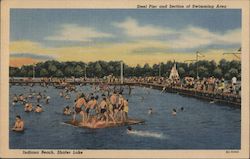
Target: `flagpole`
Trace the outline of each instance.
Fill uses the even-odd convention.
[[[33,81],[35,78],[35,64],[33,64]]]
[[[121,80],[121,84],[123,84],[123,62],[121,60],[121,70],[120,74]]]
[[[159,77],[161,77],[161,63],[159,63]]]
[[[196,71],[197,78],[197,80],[199,76],[198,73],[198,50],[196,53],[196,68],[197,66],[196,70],[197,72]]]

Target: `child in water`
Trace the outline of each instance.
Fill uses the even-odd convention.
[[[34,112],[39,113],[41,113],[43,110],[41,106],[42,105],[37,104],[36,108],[35,108]]]
[[[153,113],[152,110],[152,108],[149,108],[148,113],[149,115]]]
[[[177,113],[176,109],[173,109],[172,112],[172,114],[174,117]]]
[[[66,115],[70,115],[71,113],[71,109],[70,111],[69,106],[66,106],[64,109],[63,114]]]

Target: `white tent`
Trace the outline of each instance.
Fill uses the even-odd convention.
[[[179,76],[178,71],[176,67],[176,63],[174,63],[174,65],[171,70],[169,77],[169,79],[173,79],[174,80],[179,79]]]

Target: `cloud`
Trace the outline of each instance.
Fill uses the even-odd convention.
[[[139,25],[138,21],[137,20],[130,17],[124,21],[120,23],[113,23],[113,26],[123,29],[124,33],[128,36],[133,37],[150,37],[157,36],[165,34],[169,34],[173,31],[168,28],[163,28],[152,25]]]
[[[62,41],[77,41],[84,42],[91,41],[95,38],[108,38],[113,37],[111,34],[100,32],[93,28],[80,26],[76,24],[65,24],[61,25],[59,30],[57,33],[57,34],[51,36],[45,37],[45,40]]]
[[[12,58],[29,58],[39,60],[52,60],[56,58],[50,55],[43,55],[39,54],[41,55],[37,54],[25,53],[11,53],[10,56]]]
[[[173,49],[193,49],[207,46],[212,45],[231,45],[236,44],[240,45],[241,41],[241,29],[237,28],[238,29],[228,30],[223,33],[213,32],[212,32],[206,29],[198,27],[190,26],[185,29],[181,30],[178,34],[175,35],[178,37],[168,42],[168,46]]]
[[[226,30],[223,32],[213,32],[207,29],[201,27],[193,26],[188,26],[184,28],[177,30],[173,28],[154,26],[156,25],[145,25],[139,24],[138,20],[129,17],[122,22],[118,23],[113,23],[113,26],[120,28],[126,35],[132,38],[153,37],[158,37],[164,38],[160,41],[164,42],[168,49],[173,50],[197,49],[201,48],[203,49],[212,45],[222,46],[239,45],[241,44],[241,29],[239,28],[234,29],[230,30]],[[158,48],[154,49],[144,49],[145,51],[152,52],[157,52]],[[138,53],[138,49],[134,51]],[[139,52],[143,52],[143,50],[139,50]]]
[[[81,61],[88,62],[100,60],[108,61],[115,60],[123,60],[127,64],[133,66],[137,64],[142,65],[146,63],[153,64],[161,62],[165,62],[169,60],[183,61],[193,59],[196,57],[193,51],[186,52],[186,50],[182,51],[170,50],[167,42],[158,40],[137,40],[132,42],[114,43],[97,43],[92,46],[74,46],[52,47],[46,47],[38,43],[31,42],[25,41],[17,41],[9,43],[13,47],[10,47],[10,51],[16,54],[22,54],[28,53],[33,55],[33,57],[38,57],[41,55],[50,57],[54,57],[56,60],[63,61]],[[234,59],[234,56],[227,56],[223,55],[223,52],[231,52],[235,50],[233,49],[220,48],[222,49],[216,49],[210,50],[208,49],[200,51],[205,55],[205,60],[213,60],[218,61],[222,58],[226,58],[227,60]],[[10,60],[14,62],[18,59],[20,61],[22,58],[16,58],[11,56]],[[25,64],[25,61],[31,60],[33,58],[24,58],[23,57],[22,64]],[[44,60],[33,59],[33,60],[42,61]],[[32,46],[31,48],[27,46]],[[16,55],[21,56],[23,55]]]

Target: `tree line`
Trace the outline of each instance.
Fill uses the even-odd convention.
[[[115,76],[120,76],[120,72],[121,66],[120,61],[112,61],[108,62],[104,61],[89,62],[89,63],[70,61],[71,62],[61,62],[53,60],[49,60],[51,61],[40,62],[34,65],[24,65],[20,67],[9,67],[9,73],[10,77],[33,77],[33,70],[36,77],[84,77],[85,75],[88,77],[103,77],[111,74]],[[196,77],[197,71],[200,78],[213,76],[217,78],[223,78],[229,81],[233,76],[237,77],[237,79],[241,79],[241,62],[236,60],[228,61],[223,59],[216,63],[213,59],[212,61],[202,60],[197,62],[191,63],[176,62],[177,69],[181,78],[187,76]],[[134,77],[157,76],[168,77],[173,66],[174,65],[174,61],[168,61],[150,66],[147,62],[144,66],[138,65],[134,67],[128,65],[124,63],[124,77]]]

